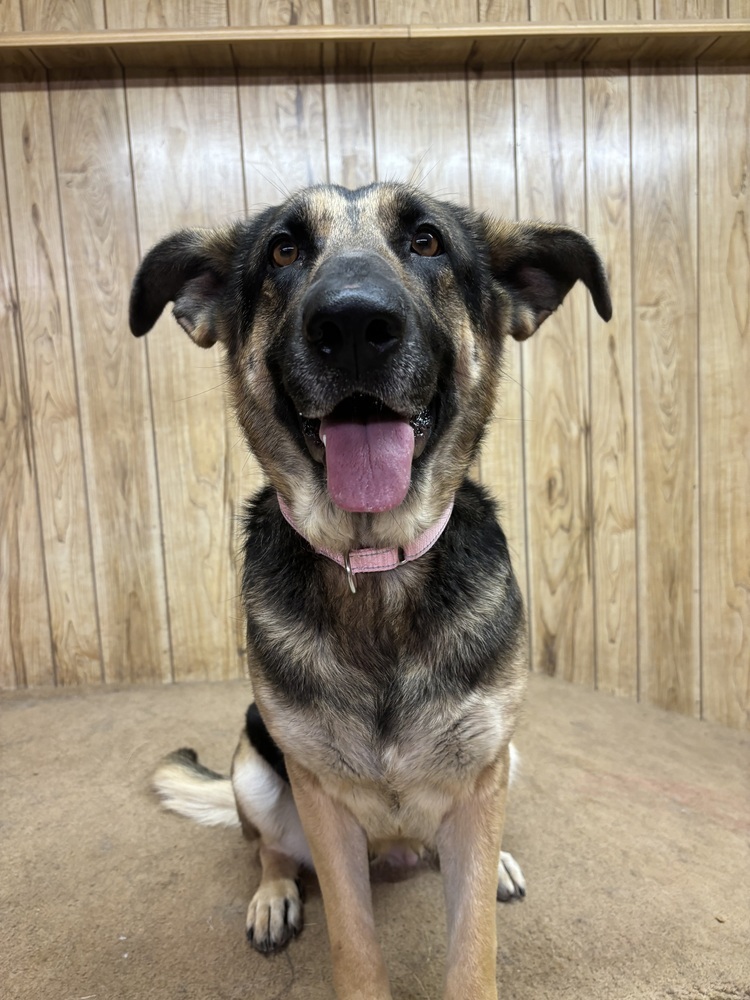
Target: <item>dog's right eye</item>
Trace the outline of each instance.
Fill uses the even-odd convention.
[[[295,241],[289,237],[281,237],[274,242],[271,247],[271,259],[274,266],[279,267],[284,267],[294,263],[298,260],[300,252],[299,247]]]

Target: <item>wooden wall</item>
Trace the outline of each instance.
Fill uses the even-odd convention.
[[[129,284],[141,254],[176,226],[215,223],[254,211],[300,185],[327,180],[354,186],[378,178],[416,179],[432,192],[510,217],[543,217],[578,226],[597,240],[611,274],[615,315],[608,327],[597,318],[580,288],[529,343],[511,348],[504,397],[481,458],[479,474],[502,500],[516,568],[528,598],[532,668],[732,726],[747,726],[750,706],[750,203],[750,84],[743,68],[705,64],[558,64],[415,74],[388,65],[279,76],[224,69],[49,71],[29,61],[4,69],[0,93],[0,683],[4,688],[225,678],[244,673],[244,652],[233,554],[235,515],[260,478],[224,405],[220,356],[194,348],[168,317],[142,342],[129,337],[126,318]],[[7,32],[274,23],[609,19],[750,16],[748,0],[451,0],[268,0],[2,0],[0,27]]]

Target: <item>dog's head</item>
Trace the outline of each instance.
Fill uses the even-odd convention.
[[[301,529],[315,544],[343,549],[355,544],[405,545],[439,516],[467,472],[493,408],[505,336],[526,339],[558,307],[577,279],[587,284],[599,315],[609,320],[611,305],[603,265],[588,239],[571,229],[544,224],[502,222],[432,198],[402,184],[378,184],[352,191],[330,185],[307,189],[252,219],[218,230],[183,230],[168,237],[148,253],[135,277],[130,306],[131,329],[139,337],[150,330],[168,301],[174,301],[174,317],[201,347],[224,344],[238,418],[270,481],[289,504]]]

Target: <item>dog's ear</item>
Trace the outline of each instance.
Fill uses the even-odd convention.
[[[129,317],[131,332],[138,337],[145,335],[154,325],[168,302],[173,301],[175,319],[199,346],[207,348],[226,336],[221,321],[219,306],[230,272],[238,241],[238,226],[215,230],[185,229],[172,234],[152,248],[141,263],[134,280],[131,292]]]
[[[589,290],[598,313],[605,321],[611,318],[612,308],[607,279],[602,260],[589,240],[576,230],[556,225],[529,222],[515,223],[495,220],[485,216],[483,220],[493,276],[512,295],[517,307],[510,332],[516,340],[525,340],[556,310],[577,280],[582,280]]]

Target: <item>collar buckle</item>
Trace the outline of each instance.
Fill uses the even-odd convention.
[[[357,590],[356,583],[356,578],[351,566],[350,559],[350,554],[348,551],[344,556],[344,566],[349,587],[352,594],[356,594]]]

